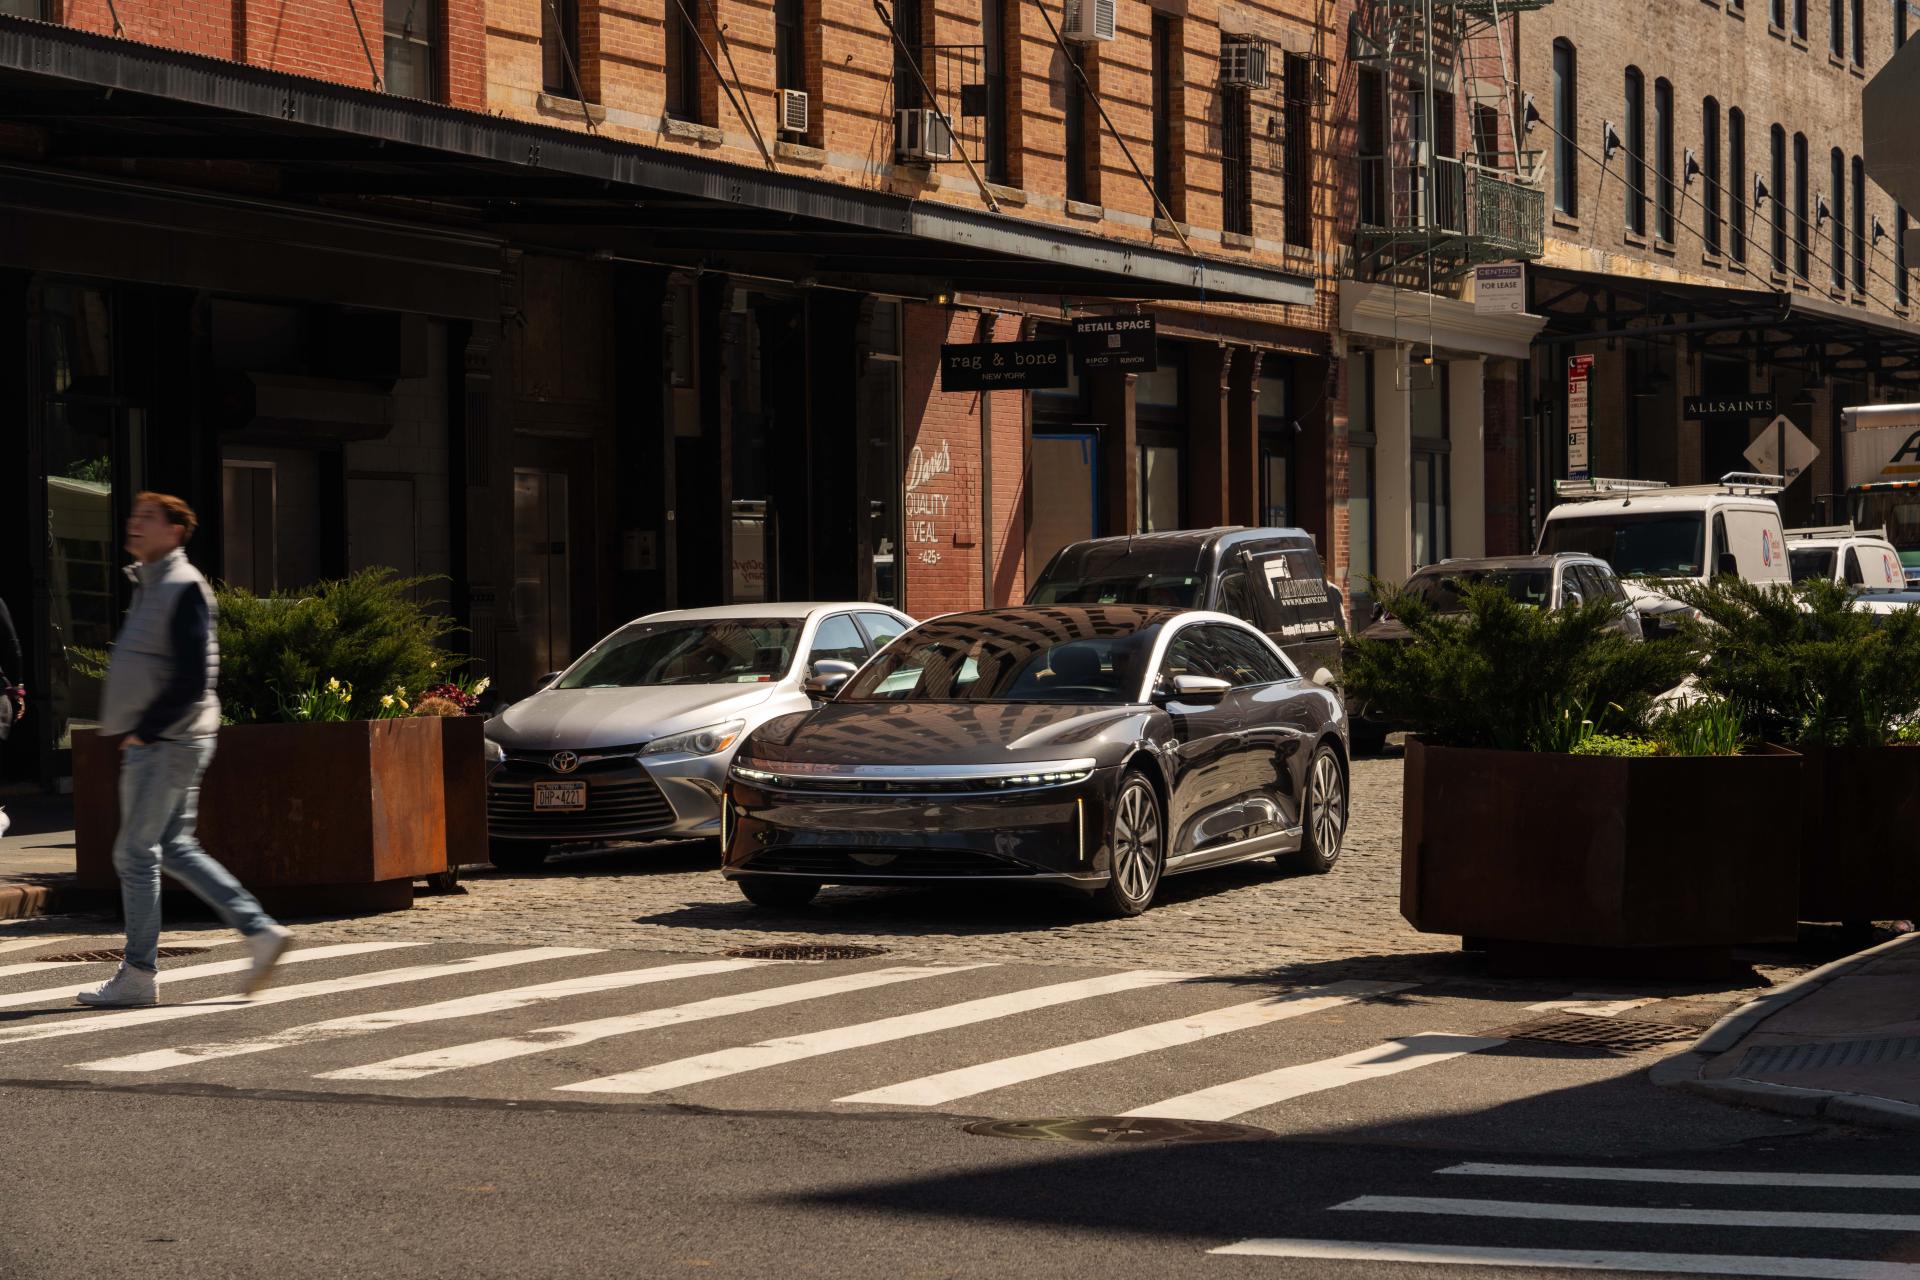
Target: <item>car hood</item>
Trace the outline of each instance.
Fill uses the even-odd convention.
[[[1120,763],[1138,740],[1151,710],[1137,706],[1096,706],[1056,704],[852,703],[830,703],[818,709],[768,720],[741,748],[739,759],[767,767],[800,766],[821,769],[860,765],[900,766],[1013,764],[1064,759],[1094,758],[1103,765]]]
[[[701,685],[600,689],[548,689],[521,700],[487,722],[486,735],[507,749],[537,750],[599,748],[640,744],[657,737],[684,732],[759,712],[779,694],[798,701],[802,696],[787,684]]]
[[[1685,610],[1686,606],[1658,590],[1653,582],[1634,578],[1621,578],[1621,583],[1630,604],[1641,614],[1661,614]],[[1681,579],[1676,581],[1689,582],[1693,579]]]

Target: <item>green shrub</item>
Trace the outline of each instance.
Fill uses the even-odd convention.
[[[1680,683],[1698,664],[1693,645],[1683,642],[1651,644],[1631,640],[1613,628],[1622,604],[1609,600],[1590,601],[1576,608],[1546,610],[1519,603],[1497,584],[1461,584],[1462,614],[1438,614],[1419,598],[1373,581],[1374,597],[1407,628],[1409,642],[1359,638],[1351,640],[1344,673],[1352,696],[1373,716],[1408,724],[1434,745],[1529,750],[1569,750],[1593,730],[1637,729],[1656,696]]]
[[[1890,743],[1920,711],[1920,611],[1903,610],[1881,616],[1856,610],[1847,587],[1817,579],[1795,586],[1760,587],[1735,578],[1720,578],[1709,584],[1687,584],[1673,594],[1702,615],[1691,631],[1708,656],[1699,680],[1707,690],[1734,705],[1752,735],[1788,746],[1870,746]]]
[[[1572,748],[1571,754],[1586,756],[1626,758],[1650,757],[1661,753],[1654,742],[1638,737],[1593,733]]]
[[[1697,697],[1653,716],[1647,726],[1647,736],[1662,755],[1685,756],[1727,756],[1740,754],[1747,744],[1748,737],[1743,719],[1737,707],[1724,697]]]
[[[224,584],[217,589],[221,662],[219,691],[226,713],[237,723],[337,717],[334,711],[321,705],[338,699],[327,683],[336,679],[349,692],[346,713],[336,718],[369,719],[392,713],[380,700],[403,689],[422,689],[447,678],[456,662],[443,643],[454,628],[454,621],[423,603],[416,592],[429,578],[402,578],[389,568],[375,568],[303,589],[262,596]],[[321,690],[335,696],[320,700]]]

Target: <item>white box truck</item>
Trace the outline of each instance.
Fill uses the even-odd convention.
[[[1882,529],[1899,554],[1907,584],[1920,586],[1920,404],[1891,404],[1843,408],[1842,437],[1845,468],[1845,507],[1850,524],[1857,529]]]

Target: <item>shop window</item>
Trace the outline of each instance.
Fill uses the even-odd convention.
[[[222,467],[222,515],[221,530],[223,545],[221,576],[226,583],[259,594],[271,593],[278,587],[275,515],[275,467],[271,461],[225,460]]]
[[[1098,536],[1098,440],[1094,431],[1067,433],[1034,433],[1029,476],[1032,495],[1026,550],[1028,566],[1037,573],[1063,545]]]
[[[698,0],[665,0],[665,72],[666,84],[665,111],[673,118],[691,122],[704,122],[704,91],[705,78],[704,48],[694,15],[698,11],[693,6]]]
[[[1628,67],[1625,74],[1624,115],[1624,172],[1625,224],[1628,231],[1644,237],[1647,225],[1645,115],[1644,86],[1643,74],[1636,68]]]
[[[875,301],[859,374],[858,429],[863,445],[859,462],[860,517],[865,525],[862,535],[871,567],[869,580],[863,584],[866,600],[898,606],[900,602],[900,557],[897,550],[903,534],[900,487],[903,422],[902,312],[900,303],[889,298]]]
[[[384,0],[384,27],[385,89],[392,94],[416,99],[431,100],[438,96],[437,74],[440,40],[440,18],[435,0]]]
[[[1448,366],[1443,363],[1412,366],[1409,370],[1409,411],[1410,417],[1413,562],[1417,568],[1450,556],[1450,455],[1448,399]]]
[[[1716,99],[1709,97],[1702,102],[1702,201],[1704,208],[1703,239],[1707,253],[1719,254],[1722,250],[1721,153],[1720,106]]]
[[[1177,443],[1138,443],[1138,508],[1136,532],[1145,533],[1183,528],[1182,510],[1184,493],[1182,473],[1182,449]]]
[[[1677,240],[1676,223],[1677,191],[1675,177],[1675,129],[1673,88],[1669,81],[1661,79],[1656,81],[1654,96],[1655,163],[1657,172],[1655,197],[1656,233],[1659,239],[1670,244]]]
[[[1157,11],[1152,15],[1151,42],[1152,153],[1154,188],[1166,210],[1176,220],[1184,220],[1185,214],[1181,175],[1184,95],[1180,86],[1184,69],[1182,20]]]
[[[1314,157],[1311,125],[1311,107],[1313,94],[1312,61],[1305,56],[1288,53],[1284,59],[1284,236],[1287,244],[1310,247],[1312,243],[1313,167]]]
[[[1293,524],[1294,503],[1293,496],[1295,431],[1288,410],[1288,383],[1283,376],[1262,376],[1258,381],[1256,403],[1261,451],[1261,524],[1283,528]]]
[[[1733,261],[1744,264],[1747,259],[1747,223],[1748,179],[1745,155],[1746,142],[1744,113],[1739,108],[1730,108],[1727,114],[1728,207],[1729,223],[1729,254]]]
[[[1136,533],[1183,528],[1185,488],[1184,475],[1184,452],[1187,429],[1186,365],[1184,348],[1174,343],[1161,343],[1157,352],[1157,370],[1136,376],[1135,403],[1137,450]]]
[[[573,97],[584,95],[576,80],[580,65],[579,13],[578,0],[541,0],[543,87],[550,94]]]
[[[1572,44],[1563,38],[1553,44],[1552,87],[1555,140],[1554,209],[1571,217],[1578,214],[1577,182],[1578,132],[1576,55]]]

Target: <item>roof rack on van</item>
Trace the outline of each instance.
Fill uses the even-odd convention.
[[[1606,497],[1616,494],[1663,490],[1671,487],[1664,481],[1593,477],[1588,479],[1566,480],[1555,480],[1556,495],[1564,498],[1573,499]]]
[[[1876,529],[1860,529],[1850,524],[1828,526],[1820,526],[1785,530],[1785,536],[1790,540],[1843,539],[1853,537],[1871,537],[1886,538],[1886,530],[1884,526]]]
[[[1662,481],[1619,479],[1598,477],[1580,480],[1560,480],[1555,482],[1556,494],[1567,501],[1583,501],[1614,497],[1630,497],[1637,494],[1682,496],[1720,494],[1751,496],[1769,496],[1780,493],[1784,487],[1784,477],[1775,474],[1752,472],[1728,472],[1716,482],[1696,485],[1674,486]]]
[[[1777,494],[1785,489],[1785,476],[1776,473],[1744,472],[1735,471],[1723,474],[1718,485],[1730,491],[1751,493]]]

